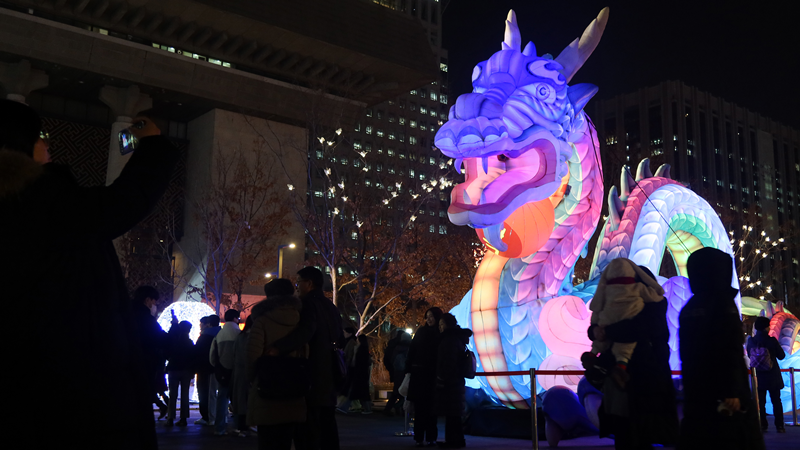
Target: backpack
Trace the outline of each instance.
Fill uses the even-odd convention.
[[[750,348],[748,355],[750,359],[750,367],[756,369],[757,373],[761,371],[770,371],[772,368],[772,358],[769,351],[766,347],[756,346]]]
[[[469,379],[474,379],[476,375],[477,369],[477,361],[475,355],[472,351],[465,347],[465,350],[462,361],[461,365],[462,377]]]

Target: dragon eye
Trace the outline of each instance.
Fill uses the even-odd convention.
[[[538,100],[543,101],[548,103],[552,103],[555,99],[555,91],[551,85],[544,83],[536,83],[533,87],[532,85],[534,95]]]

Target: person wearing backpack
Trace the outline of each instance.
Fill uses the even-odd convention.
[[[445,442],[438,444],[442,448],[462,448],[466,446],[463,430],[462,417],[466,402],[465,397],[465,358],[467,358],[466,347],[472,334],[471,330],[461,328],[452,314],[444,313],[439,322],[439,327],[441,335],[437,353],[436,388],[436,395],[435,399],[436,411],[439,416],[445,416]]]
[[[775,337],[769,335],[770,320],[765,317],[757,317],[754,327],[756,332],[754,336],[749,338],[747,344],[747,352],[750,359],[750,367],[756,369],[761,427],[765,433],[768,429],[768,423],[765,405],[767,392],[769,393],[772,404],[775,426],[778,433],[785,433],[783,410],[780,394],[784,384],[777,360],[785,358],[785,352]]]

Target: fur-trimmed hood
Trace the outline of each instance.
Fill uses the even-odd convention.
[[[17,151],[1,149],[0,152],[0,199],[4,199],[18,194],[35,181],[42,175],[44,171],[42,166],[27,155]]]
[[[251,317],[256,320],[263,315],[270,313],[273,313],[279,310],[293,312],[300,312],[302,309],[302,304],[301,300],[294,296],[272,296],[255,305],[252,310]],[[272,314],[272,316],[280,316],[280,314]],[[275,319],[278,317],[272,317]]]

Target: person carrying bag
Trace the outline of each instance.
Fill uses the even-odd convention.
[[[259,449],[282,449],[289,450],[301,427],[306,422],[307,410],[305,396],[310,388],[310,373],[308,361],[308,345],[282,356],[269,356],[267,351],[275,341],[295,329],[300,319],[302,304],[298,298],[288,295],[275,295],[268,298],[255,306],[252,312],[253,322],[247,353],[247,371],[251,386],[248,396],[247,425],[258,427]]]

